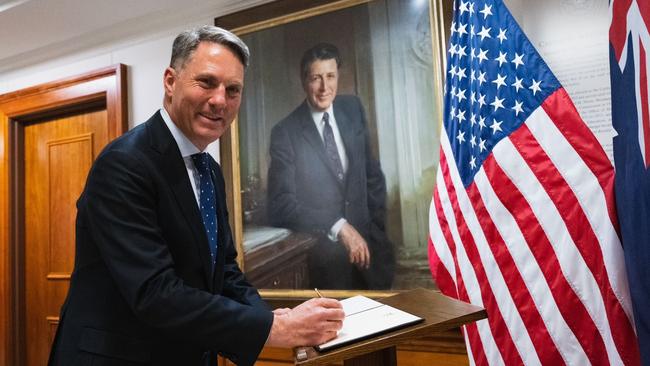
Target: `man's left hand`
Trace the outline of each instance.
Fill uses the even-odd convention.
[[[357,265],[359,268],[368,269],[370,265],[370,254],[367,243],[361,235],[353,226],[346,222],[341,229],[339,233],[339,240],[347,249],[349,256],[350,263]]]

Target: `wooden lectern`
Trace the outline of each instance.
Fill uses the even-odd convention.
[[[345,366],[397,366],[396,346],[402,342],[409,341],[440,332],[488,317],[484,309],[445,296],[436,291],[421,289],[416,289],[382,299],[378,301],[421,317],[424,321],[414,325],[386,333],[339,348],[320,353],[312,347],[301,347],[294,350],[294,360],[296,365],[323,365],[343,361]]]

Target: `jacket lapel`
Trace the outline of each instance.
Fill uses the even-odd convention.
[[[196,245],[200,255],[204,269],[207,286],[211,289],[213,285],[212,276],[212,267],[210,251],[202,220],[187,172],[185,164],[181,156],[179,149],[158,111],[150,121],[149,128],[151,132],[151,140],[152,148],[161,154],[161,158],[159,164],[160,170],[168,183],[176,199],[176,201],[192,232],[192,242]]]
[[[335,100],[333,104],[333,108],[337,126],[343,142],[348,162],[348,172],[355,168],[356,161],[355,158],[359,155],[354,152],[359,147],[356,138],[358,132],[355,128],[352,117],[346,113],[344,111]]]

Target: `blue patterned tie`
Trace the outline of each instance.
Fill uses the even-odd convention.
[[[199,173],[199,197],[200,209],[209,244],[213,264],[216,263],[217,253],[217,230],[216,201],[216,196],[211,174],[210,166],[209,162],[210,158],[208,153],[199,153],[191,156],[194,164]]]
[[[338,180],[342,183],[344,176],[342,165],[338,151],[332,128],[329,122],[329,114],[325,112],[322,119],[324,123],[323,136],[324,145],[326,154],[330,160],[336,174]]]

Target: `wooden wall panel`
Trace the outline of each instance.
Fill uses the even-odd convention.
[[[24,210],[21,205],[24,198],[24,192],[21,187],[23,182],[23,163],[20,159],[23,146],[22,136],[25,126],[46,117],[70,114],[80,111],[96,110],[100,105],[105,111],[109,124],[102,133],[112,139],[127,131],[127,102],[126,65],[115,65],[81,75],[39,85],[0,96],[0,365],[22,366],[26,363],[25,335],[24,324],[25,320],[24,275],[25,255],[23,245],[22,221]],[[53,260],[45,265],[54,277],[67,276],[71,265],[70,258]],[[69,235],[69,229],[52,223],[54,229],[49,233],[50,239]],[[76,185],[79,179],[55,174],[49,177],[59,183]],[[56,317],[48,317],[47,322],[48,333],[52,333],[58,322]],[[59,150],[62,146],[52,145],[49,152],[67,158],[67,152]],[[87,147],[72,143],[70,147],[78,150],[81,155],[87,155]],[[71,160],[70,164],[90,164],[82,160]],[[57,211],[61,209],[54,204],[48,209]],[[65,195],[65,190],[56,190]],[[56,253],[57,248],[50,248]],[[53,333],[45,336],[52,337]]]
[[[66,224],[75,222],[76,208],[68,206],[68,202],[75,202],[83,188],[86,177],[86,172],[90,169],[93,159],[93,135],[89,133],[58,140],[48,141],[48,155],[47,159],[50,200],[50,207],[49,212],[54,214],[48,215],[49,222],[50,250],[47,279],[55,279],[61,276],[69,279],[74,263],[74,257],[57,255],[55,253],[63,253],[67,248],[58,247],[64,243],[69,246],[69,240],[74,238],[75,226]]]

